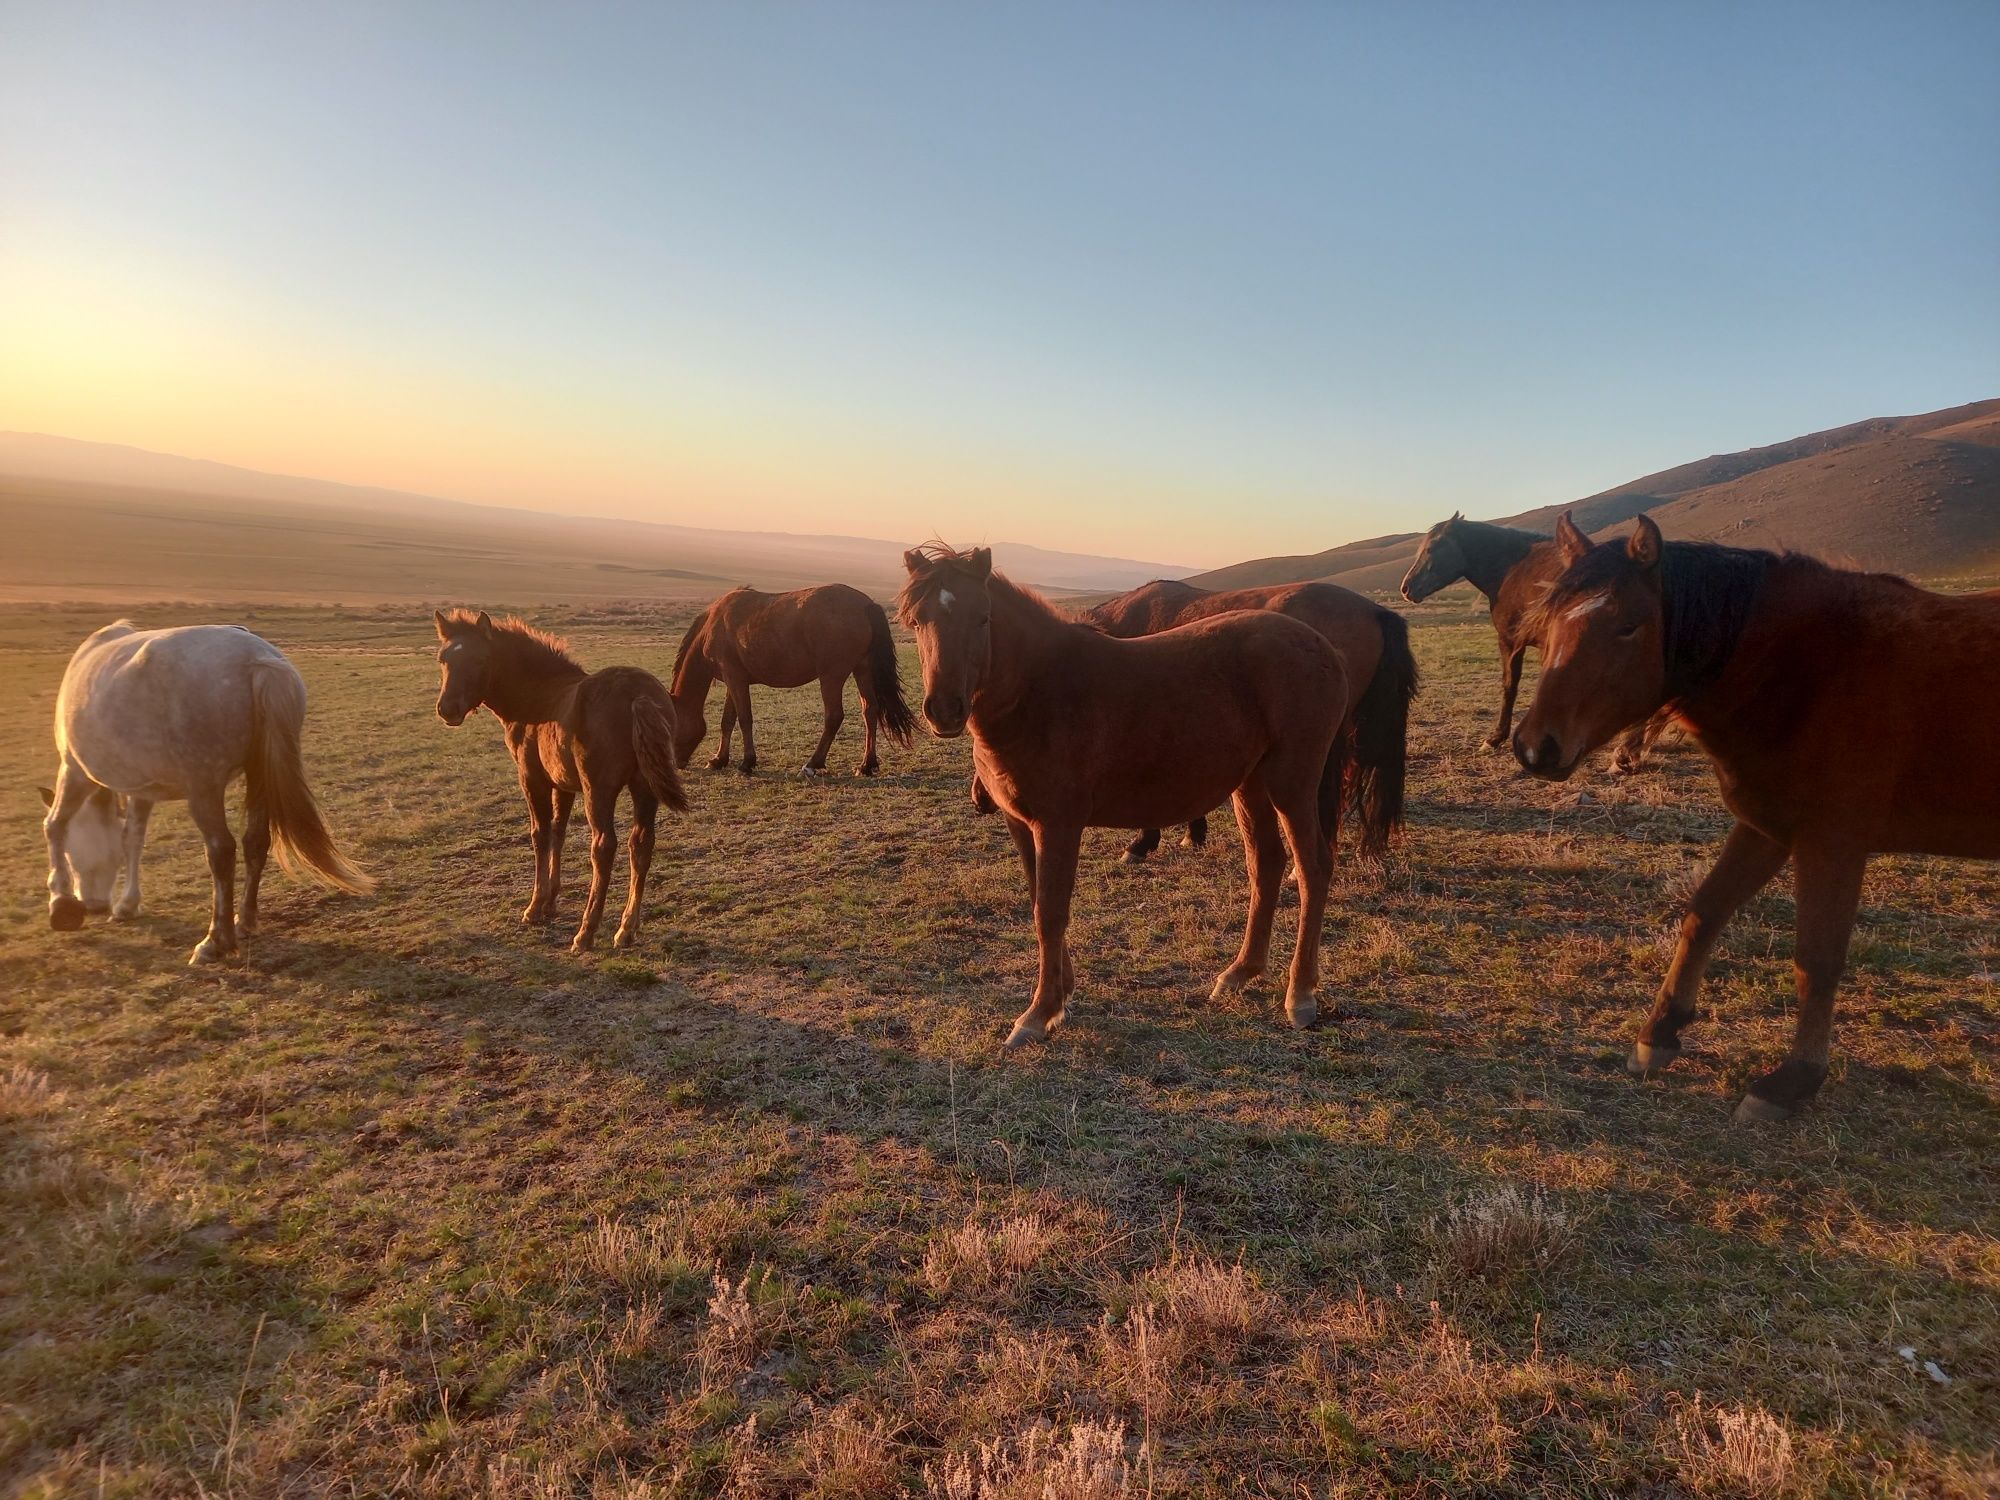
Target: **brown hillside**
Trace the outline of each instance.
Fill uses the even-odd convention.
[[[1722,541],[1745,546],[1789,547],[1872,568],[1937,578],[2000,573],[2000,399],[1915,416],[1871,419],[1742,452],[1712,456],[1647,476],[1579,500],[1495,519],[1528,529],[1550,531],[1566,508],[1591,532],[1615,526],[1647,510],[1671,537]],[[1326,578],[1363,591],[1393,592],[1416,549],[1414,534],[1355,543],[1310,556],[1260,559],[1201,574],[1188,581],[1213,589]]]

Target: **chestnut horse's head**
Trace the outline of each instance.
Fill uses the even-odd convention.
[[[463,611],[435,611],[434,622],[441,644],[438,654],[442,682],[436,710],[440,718],[455,728],[484,702],[493,668],[496,629],[488,613],[481,611],[475,619]]]
[[[1583,758],[1626,728],[1656,712],[1668,699],[1662,559],[1666,547],[1656,523],[1643,514],[1627,540],[1593,544],[1565,513],[1556,534],[1567,565],[1541,606],[1540,675],[1535,697],[1512,742],[1517,760],[1533,774],[1551,780],[1566,780]]]
[[[953,739],[964,732],[976,694],[991,664],[992,554],[988,547],[960,553],[936,544],[907,551],[904,556],[909,579],[899,599],[899,618],[916,636],[923,671],[923,716],[934,734]]]
[[[1458,525],[1463,519],[1462,513],[1456,513],[1430,528],[1421,542],[1415,558],[1401,583],[1401,593],[1410,603],[1420,602],[1466,575],[1467,562],[1455,533]]]

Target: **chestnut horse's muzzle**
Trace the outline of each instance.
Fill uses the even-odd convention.
[[[969,715],[963,699],[948,699],[938,695],[929,695],[923,702],[923,715],[933,734],[940,738],[956,738],[964,733]]]
[[[1517,731],[1512,740],[1513,753],[1519,764],[1530,773],[1542,779],[1558,782],[1567,780],[1576,768],[1577,760],[1564,761],[1561,747],[1552,734],[1544,734],[1537,743],[1530,745],[1522,732]]]

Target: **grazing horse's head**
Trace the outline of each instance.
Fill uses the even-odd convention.
[[[910,578],[899,599],[899,617],[916,635],[923,672],[923,715],[933,733],[946,739],[962,735],[970,715],[973,699],[988,670],[991,658],[992,556],[989,548],[976,548],[963,553],[936,546],[908,550],[903,557]]]
[[[493,665],[495,627],[488,613],[481,611],[474,620],[459,612],[449,615],[437,610],[433,618],[441,644],[438,654],[442,681],[436,710],[440,718],[453,727],[459,725],[484,702]]]
[[[95,788],[69,821],[63,840],[68,867],[84,911],[95,915],[109,912],[120,867],[126,823],[126,809],[122,799],[105,787]],[[39,788],[45,806],[53,806],[54,794],[50,788]]]
[[[1420,602],[1465,575],[1466,561],[1455,533],[1458,525],[1463,519],[1462,513],[1456,513],[1430,528],[1421,542],[1415,558],[1401,584],[1401,594],[1412,603]]]
[[[1644,514],[1626,541],[1593,544],[1565,513],[1556,532],[1567,566],[1541,605],[1540,678],[1533,702],[1513,738],[1514,752],[1521,765],[1540,778],[1566,780],[1585,756],[1660,708],[1668,696],[1661,563],[1665,547],[1658,526]]]

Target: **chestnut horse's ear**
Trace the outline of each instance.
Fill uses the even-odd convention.
[[[1643,513],[1637,518],[1637,526],[1627,542],[1627,556],[1641,569],[1650,569],[1658,565],[1662,555],[1664,543],[1660,530],[1650,516]]]
[[[921,548],[912,548],[905,551],[903,558],[906,571],[914,576],[922,573],[929,567],[929,561]]]
[[[975,577],[982,581],[990,577],[992,569],[992,553],[989,547],[980,547],[972,550],[968,558],[971,570]]]
[[[1556,538],[1567,561],[1573,563],[1588,552],[1592,545],[1589,538],[1576,526],[1569,512],[1564,512],[1557,524]]]
[[[494,632],[494,625],[487,611],[481,611],[476,622],[476,627],[483,636],[492,636]]]
[[[48,787],[37,787],[45,807],[54,807],[54,790]]]
[[[441,641],[449,641],[451,637],[450,624],[442,610],[434,610],[434,625],[438,636]]]

